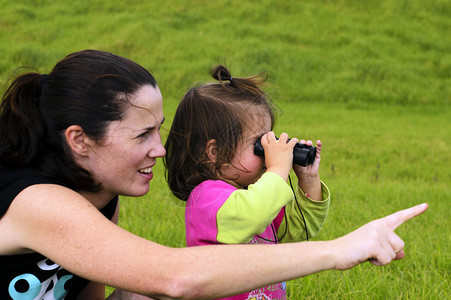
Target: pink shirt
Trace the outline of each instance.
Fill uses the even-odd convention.
[[[195,246],[226,243],[277,244],[277,232],[284,215],[284,206],[292,200],[293,195],[291,190],[281,177],[273,173],[261,177],[260,184],[254,187],[249,186],[248,190],[240,190],[225,182],[210,180],[203,182],[193,190],[187,202],[185,214],[187,247]],[[257,300],[274,299],[286,299],[286,283],[282,282],[251,291],[240,295],[220,299],[253,299]],[[264,197],[270,197],[271,203],[269,210],[263,206]],[[227,225],[234,222],[238,223],[239,228],[245,228],[242,230],[231,229]],[[241,227],[239,224],[244,221],[248,222]],[[222,238],[218,239],[222,232],[225,232]],[[233,231],[241,231],[235,235]],[[282,198],[282,200],[275,200],[274,198]],[[275,259],[271,257],[267,259]]]

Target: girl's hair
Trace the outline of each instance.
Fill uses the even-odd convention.
[[[186,201],[193,188],[202,182],[209,179],[217,180],[221,174],[220,169],[222,165],[230,163],[234,156],[238,144],[248,123],[256,116],[251,115],[258,109],[269,113],[272,127],[274,123],[274,109],[261,89],[266,79],[260,75],[247,78],[232,77],[228,69],[222,65],[218,65],[211,70],[211,76],[220,82],[197,86],[188,90],[182,99],[177,109],[165,146],[167,153],[163,160],[166,167],[166,179],[173,194],[178,198]],[[206,153],[207,142],[212,139],[216,140],[217,154],[215,162],[210,161]]]
[[[156,82],[152,75],[142,67],[128,59],[105,52],[93,50],[87,50],[70,54],[60,61],[48,75],[30,72],[18,76],[5,92],[0,105],[0,168],[32,168],[44,175],[58,179],[72,189],[80,190],[97,191],[100,185],[94,180],[89,172],[76,164],[66,142],[64,132],[71,125],[80,125],[86,134],[96,141],[101,141],[105,134],[108,123],[122,119],[127,106],[129,96],[136,92],[142,85],[150,85],[156,88]]]

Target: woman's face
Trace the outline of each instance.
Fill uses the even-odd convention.
[[[222,175],[233,185],[238,188],[246,187],[251,184],[255,183],[263,174],[266,170],[264,163],[264,159],[254,154],[254,146],[257,139],[271,130],[271,119],[269,113],[262,109],[252,115],[251,119],[247,122],[247,126],[244,130],[242,138],[238,143],[235,157],[232,159],[231,164],[226,165],[221,168]]]
[[[118,195],[135,196],[141,196],[148,192],[149,182],[153,176],[152,169],[156,162],[156,157],[163,157],[166,153],[161,141],[160,127],[164,120],[162,108],[162,97],[158,88],[146,85],[140,88],[129,98],[131,105],[127,105],[123,120],[113,121],[107,126],[105,138],[91,147],[89,161],[87,168],[102,187],[102,193],[112,196]]]

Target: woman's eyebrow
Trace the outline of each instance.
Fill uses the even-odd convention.
[[[152,130],[156,128],[156,126],[149,126],[144,128],[140,129],[142,130],[146,130],[144,131],[148,130]],[[165,120],[165,118],[164,116],[160,124],[161,126],[164,122]]]

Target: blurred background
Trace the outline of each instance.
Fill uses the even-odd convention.
[[[268,76],[267,92],[278,108],[276,135],[283,131],[294,137],[314,140],[321,139],[324,144],[320,174],[331,190],[332,200],[328,218],[317,240],[334,239],[374,219],[419,203],[428,202],[430,207],[427,213],[401,226],[397,231],[406,243],[406,258],[385,267],[375,267],[367,263],[345,272],[328,271],[288,282],[289,299],[450,299],[450,175],[451,29],[451,2],[447,0],[287,1],[266,0],[258,1],[177,1],[173,0],[139,1],[96,0],[90,1],[0,0],[0,89],[2,93],[15,75],[30,69],[43,73],[49,72],[55,63],[71,52],[87,49],[103,50],[132,59],[146,68],[155,76],[163,95],[166,120],[162,130],[164,142],[179,100],[187,89],[199,83],[211,81],[208,70],[217,63],[226,63],[234,77],[255,75],[264,71]],[[141,198],[122,198],[120,225],[133,233],[168,246],[184,247],[184,203],[171,195],[164,178],[164,169],[160,160],[149,193]]]

